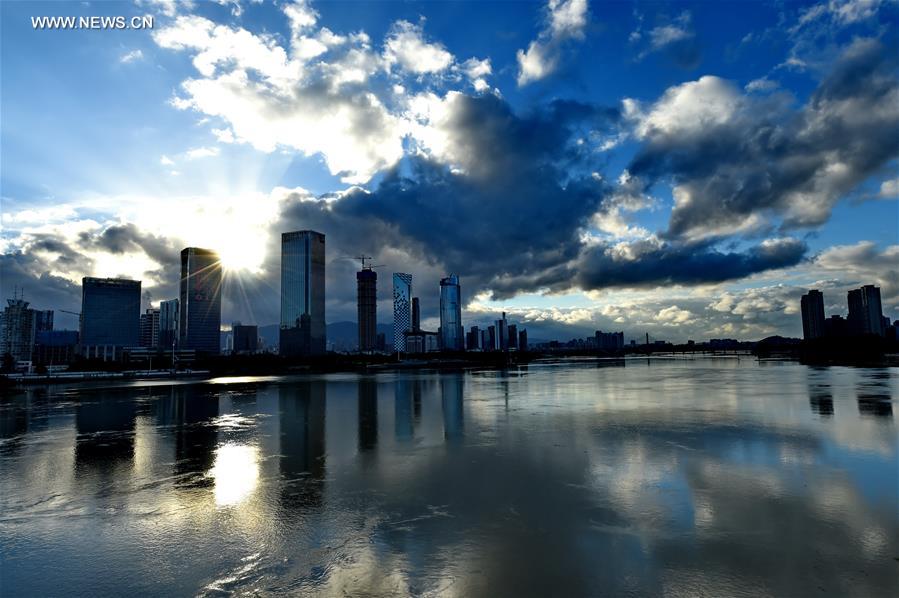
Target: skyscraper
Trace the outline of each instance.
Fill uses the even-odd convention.
[[[494,340],[495,344],[493,348],[500,351],[506,351],[508,348],[508,327],[505,312],[502,312],[502,318],[495,321],[495,333]]]
[[[817,290],[811,290],[801,297],[801,311],[803,331],[803,337],[807,340],[818,338],[824,335],[824,326],[825,318],[823,294]]]
[[[142,347],[155,348],[159,347],[159,331],[160,309],[148,308],[140,317],[139,345]]]
[[[847,320],[851,334],[871,334],[884,335],[884,329],[882,319],[882,306],[879,286],[866,285],[860,288],[848,292],[848,303],[849,311]]]
[[[357,274],[357,294],[358,342],[360,351],[370,351],[375,350],[377,341],[377,273],[369,267],[363,267]]]
[[[405,332],[411,329],[411,322],[410,305],[411,295],[412,275],[405,273],[393,273],[393,282],[394,320],[393,326],[394,336],[394,350],[398,352],[406,352],[405,336]]]
[[[189,247],[181,251],[180,309],[180,348],[189,349],[216,354],[220,351],[222,267],[218,254],[212,250]]]
[[[325,305],[325,235],[311,230],[282,233],[281,256],[281,311],[279,353],[289,356],[324,354],[326,347]]]
[[[180,318],[179,299],[160,301],[159,316],[159,320],[158,343],[159,347],[165,350],[170,350],[177,344],[179,336],[179,324]]]
[[[412,297],[412,331],[417,332],[421,330],[420,323],[420,305],[418,297]]]
[[[98,358],[106,360],[118,358],[123,347],[138,347],[141,293],[141,281],[121,279],[84,277],[82,281],[82,300],[80,342],[82,354],[89,358]]]
[[[442,349],[449,351],[460,351],[464,349],[464,336],[461,315],[461,292],[459,280],[455,273],[440,280],[440,332]]]

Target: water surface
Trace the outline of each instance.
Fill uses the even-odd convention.
[[[898,369],[810,368],[789,362],[761,362],[745,359],[588,361],[539,364],[511,371],[417,372],[161,383],[52,386],[0,398],[0,591],[4,596],[300,594],[495,596],[663,595],[697,596],[899,595],[899,436],[894,416],[899,384]]]

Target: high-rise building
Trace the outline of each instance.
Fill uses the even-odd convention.
[[[160,309],[148,308],[140,317],[139,346],[151,348],[157,348],[159,345],[159,331]]]
[[[282,233],[281,254],[281,315],[279,341],[279,352],[283,355],[291,356],[324,354],[326,347],[325,302],[325,235],[311,230]]]
[[[508,327],[508,345],[509,349],[516,349],[517,351],[518,345],[517,325],[510,324]]]
[[[82,283],[82,302],[80,340],[82,354],[87,357],[108,360],[118,359],[124,347],[138,347],[141,297],[141,281],[122,279],[84,277]]]
[[[607,351],[621,351],[624,347],[624,339],[623,332],[618,332],[604,333],[600,330],[595,331],[594,340],[595,347],[600,350]]]
[[[823,294],[817,290],[811,290],[801,297],[801,312],[803,332],[804,339],[809,340],[818,338],[824,335],[824,323],[825,319]]]
[[[455,273],[440,280],[440,339],[443,350],[452,351],[460,351],[464,349],[464,338],[461,314],[461,290],[459,280]]]
[[[412,297],[412,331],[417,332],[421,330],[420,321],[420,305],[418,297]]]
[[[35,333],[34,346],[31,359],[35,365],[54,366],[69,364],[75,359],[78,342],[78,332],[67,330],[46,330]]]
[[[53,325],[54,321],[54,310],[34,310],[34,324],[35,334],[40,333],[38,332],[52,331],[54,327]]]
[[[7,299],[8,304],[0,318],[0,356],[10,355],[15,362],[30,360],[34,342],[35,332],[35,311],[28,308],[29,303],[20,298]]]
[[[179,326],[180,316],[179,299],[160,301],[159,313],[158,338],[158,345],[161,349],[170,350],[177,345],[179,337]]]
[[[258,327],[255,325],[243,325],[239,322],[232,323],[232,351],[235,353],[255,353],[258,349]]]
[[[405,339],[405,332],[411,331],[411,315],[410,311],[412,275],[405,273],[393,273],[393,287],[394,321],[393,325],[394,337],[394,350],[397,352],[406,352]]]
[[[180,309],[180,348],[216,354],[220,352],[221,332],[222,265],[218,253],[207,249],[188,247],[181,251]]]
[[[356,273],[357,283],[357,306],[358,328],[358,342],[360,351],[374,351],[377,343],[377,273],[369,267],[364,267]]]
[[[492,325],[487,327],[487,332],[485,338],[486,342],[482,345],[485,350],[496,350],[497,343],[496,326]]]
[[[518,332],[518,350],[523,351],[528,351],[528,342],[527,331],[524,329]]]
[[[467,350],[481,350],[481,345],[480,343],[481,339],[481,332],[477,326],[472,326],[467,336]]]
[[[884,335],[880,289],[872,285],[866,285],[860,288],[848,292],[848,302],[849,312],[847,320],[851,334],[871,334]]]
[[[502,318],[495,321],[495,325],[494,350],[505,351],[508,349],[508,342],[509,338],[508,333],[508,326],[505,312],[502,312]]]

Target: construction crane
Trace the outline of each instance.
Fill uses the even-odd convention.
[[[372,256],[367,256],[363,254],[359,256],[355,256],[351,259],[356,259],[361,260],[362,270],[370,270],[376,268],[382,267],[385,265],[371,265],[370,262],[374,259]],[[366,259],[370,264],[366,267]]]

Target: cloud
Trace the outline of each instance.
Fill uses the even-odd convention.
[[[517,83],[521,86],[544,78],[555,71],[558,65],[564,44],[569,41],[583,39],[587,20],[587,0],[548,0],[547,13],[544,24],[536,39],[531,42],[526,50],[518,50],[516,56],[519,68]]]
[[[162,155],[160,159],[160,164],[167,166],[171,166],[175,164],[174,161],[165,155]]]
[[[644,143],[627,169],[650,186],[663,179],[672,181],[675,201],[666,235],[670,238],[699,238],[733,234],[759,234],[778,224],[782,230],[815,227],[827,221],[836,202],[899,154],[899,86],[894,72],[896,60],[876,39],[859,39],[851,44],[801,109],[793,110],[791,96],[782,93],[763,96],[745,95],[729,81],[710,76],[669,88],[661,98],[646,109],[634,102],[624,105],[637,138]]]
[[[396,65],[414,74],[435,73],[445,70],[453,63],[454,57],[440,43],[429,43],[424,40],[422,28],[407,21],[400,20],[394,24],[385,42],[384,58],[388,69]]]
[[[699,65],[700,56],[699,47],[695,39],[695,33],[691,27],[692,16],[689,11],[684,11],[672,20],[664,19],[662,23],[645,32],[641,30],[643,19],[642,15],[638,14],[638,27],[629,36],[630,43],[644,46],[635,59],[639,62],[652,53],[664,51],[679,66],[686,68],[694,68]]]
[[[126,64],[142,60],[143,56],[142,50],[138,49],[126,53],[121,56],[119,60],[120,63]]]
[[[899,306],[899,245],[891,245],[880,249],[873,241],[861,241],[855,244],[833,246],[820,253],[814,261],[814,266],[832,275],[836,274],[843,280],[855,287],[875,283],[880,287],[885,312],[892,311],[891,319],[899,318],[899,313],[895,313]]]
[[[878,195],[879,198],[884,199],[895,199],[899,198],[899,176],[897,178],[886,180],[881,183]]]
[[[192,160],[208,157],[213,157],[219,155],[219,149],[216,147],[199,147],[188,150],[185,154],[185,158]]]

